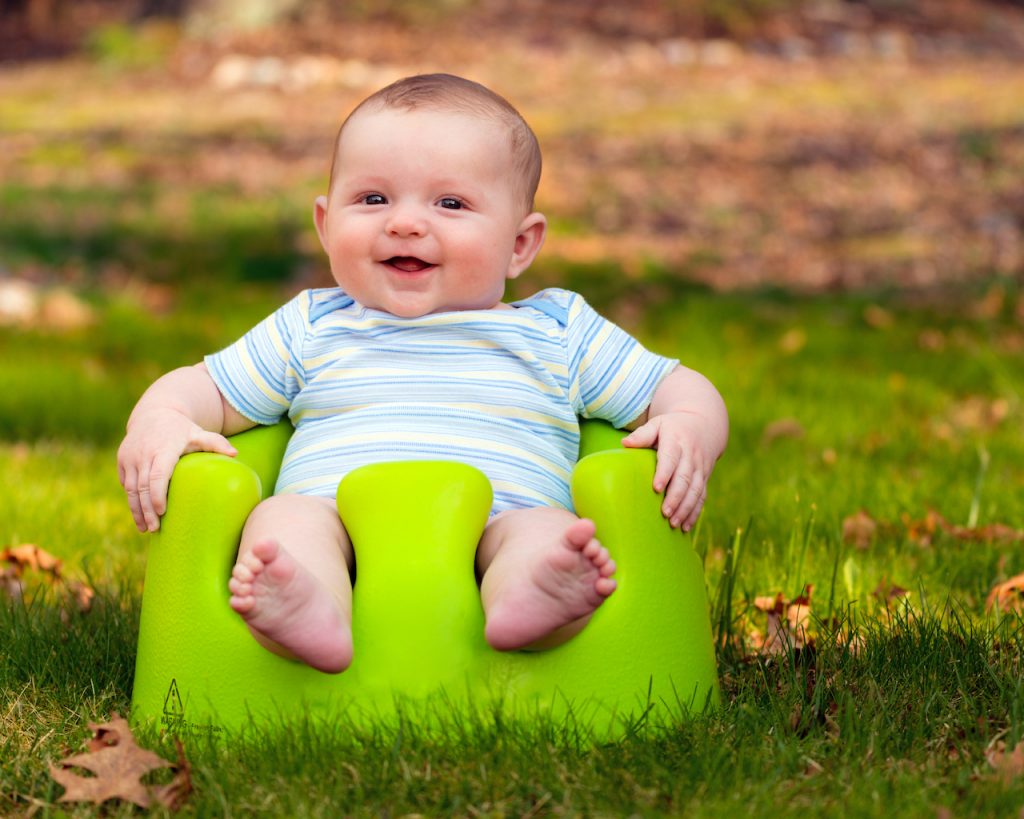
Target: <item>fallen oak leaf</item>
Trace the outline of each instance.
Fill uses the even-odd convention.
[[[50,586],[62,586],[68,593],[80,613],[85,613],[90,610],[95,593],[93,589],[80,580],[69,579],[63,575],[63,561],[35,544],[26,543],[0,550],[0,565],[7,564],[0,572],[0,590],[4,591],[11,599],[18,600],[23,596],[24,588],[23,578],[27,569],[38,572]]]
[[[1024,572],[994,586],[986,600],[986,611],[991,611],[996,607],[1003,612],[1008,612],[1021,609],[1024,605]]]
[[[902,520],[907,533],[907,537],[913,542],[922,547],[927,547],[932,545],[935,535],[941,526],[945,525],[944,519],[933,509],[929,509],[924,520],[918,521],[912,520],[908,514],[903,513]]]
[[[810,620],[810,605],[813,585],[807,584],[802,595],[790,601],[786,609],[788,626],[798,642],[794,644],[801,647],[807,644],[807,627]]]
[[[767,614],[767,627],[765,636],[759,645],[754,646],[759,654],[772,656],[785,653],[791,642],[788,632],[779,613],[770,610]]]
[[[924,520],[915,520],[905,513],[900,517],[908,539],[923,547],[932,546],[937,535],[941,533],[961,542],[1024,542],[1024,530],[1016,529],[1006,524],[996,523],[973,527],[952,524],[940,513],[934,509],[928,509]]]
[[[1006,782],[1010,782],[1024,776],[1024,743],[1017,744],[1011,751],[1007,752],[1004,740],[999,740],[986,751],[986,759],[996,774]]]
[[[871,594],[888,608],[891,603],[896,600],[908,596],[910,591],[891,582],[884,575]]]
[[[807,585],[803,594],[787,602],[780,592],[774,596],[755,596],[754,607],[765,613],[767,622],[766,631],[763,639],[758,631],[751,635],[751,643],[756,652],[763,655],[777,655],[786,652],[789,648],[802,649],[808,645],[807,625],[810,619],[810,603],[813,586]]]
[[[80,613],[86,613],[91,610],[92,602],[95,596],[95,591],[89,586],[82,581],[74,580],[64,582],[70,596],[74,601],[77,608]]]
[[[754,607],[766,614],[767,624],[766,633],[762,636],[760,632],[755,630],[749,636],[749,642],[754,651],[759,654],[775,655],[784,652],[787,640],[782,623],[781,616],[785,606],[783,595],[779,593],[774,596],[756,596],[754,602]]]
[[[754,602],[754,606],[761,611],[781,614],[785,606],[785,602],[781,593],[777,593],[774,597],[770,596],[756,596]]]
[[[995,523],[979,527],[968,527],[952,525],[947,525],[946,531],[959,540],[966,541],[989,542],[1015,542],[1024,541],[1024,531],[1014,529],[1004,524]]]
[[[85,801],[99,805],[110,799],[123,799],[146,809],[151,804],[153,787],[142,783],[142,777],[155,770],[174,766],[152,751],[141,748],[136,744],[126,720],[115,713],[107,723],[89,725],[95,733],[88,743],[86,752],[66,757],[56,765],[50,764],[50,775],[66,789],[58,801],[65,802]],[[71,768],[81,768],[94,773],[93,777],[82,777]]]
[[[9,566],[0,571],[0,587],[12,601],[20,601],[23,596],[23,586],[19,576],[15,571],[13,567]]]
[[[866,324],[874,329],[882,330],[890,328],[894,322],[893,315],[887,310],[881,306],[872,304],[866,307],[863,312],[863,318]]]
[[[844,519],[842,523],[842,536],[845,543],[851,544],[861,551],[869,548],[874,538],[878,528],[878,523],[862,508],[856,513]]]
[[[178,808],[185,800],[192,791],[192,786],[190,774],[191,770],[184,753],[184,748],[179,738],[175,735],[174,740],[177,754],[176,771],[172,780],[165,785],[158,785],[153,787],[153,795],[157,802],[172,810]]]
[[[769,444],[779,439],[786,439],[784,438],[797,439],[802,438],[805,434],[804,428],[796,418],[781,418],[766,425],[762,433],[762,444]]]
[[[972,542],[1017,542],[1024,541],[1024,531],[999,523],[994,523],[976,527],[968,527],[949,523],[937,510],[929,509],[923,521],[914,521],[904,514],[903,521],[909,538],[923,545],[930,545],[936,533],[941,531],[958,540]]]
[[[805,330],[799,327],[795,327],[787,330],[777,343],[780,350],[787,355],[793,355],[801,351],[807,345],[807,334]]]
[[[55,580],[59,579],[61,575],[62,561],[34,544],[22,544],[17,546],[9,547],[0,550],[0,560],[9,563],[18,577],[28,568],[48,574]]]

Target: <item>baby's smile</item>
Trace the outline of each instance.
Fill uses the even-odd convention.
[[[403,256],[396,256],[385,260],[385,264],[402,272],[407,273],[416,273],[421,272],[436,266],[434,264],[415,257]]]

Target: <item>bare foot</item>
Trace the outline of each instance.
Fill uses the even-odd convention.
[[[608,552],[595,538],[594,522],[582,519],[573,522],[520,583],[511,582],[497,594],[488,611],[485,635],[489,644],[497,650],[513,650],[533,645],[567,625],[590,615],[615,590],[616,582],[611,577],[615,570],[615,564]]]
[[[335,673],[345,670],[352,660],[351,625],[342,614],[339,600],[275,541],[265,541],[257,544],[235,564],[229,584],[231,607],[242,616],[255,636],[281,649],[286,656],[291,656],[321,671]]]

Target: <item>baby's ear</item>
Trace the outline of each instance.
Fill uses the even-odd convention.
[[[326,252],[328,247],[327,242],[327,233],[326,229],[328,208],[328,197],[322,195],[317,197],[314,202],[314,223],[321,245]]]
[[[516,235],[514,247],[507,274],[507,279],[513,279],[517,277],[530,266],[543,244],[546,233],[546,218],[540,212],[532,212],[525,217],[520,224]]]

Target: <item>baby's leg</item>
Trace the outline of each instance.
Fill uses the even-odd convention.
[[[231,607],[243,617],[257,641],[274,653],[301,661],[324,672],[337,673],[349,666],[352,658],[350,566],[353,562],[353,551],[332,499],[297,495],[282,495],[269,498],[255,508],[245,524],[237,561],[229,582]]]
[[[532,508],[501,513],[488,524],[477,551],[477,572],[482,577],[481,592],[486,619],[486,640],[495,649],[547,648],[568,640],[584,626],[594,611],[615,588],[615,564],[604,547],[595,539],[594,524],[563,509],[549,508]]]

